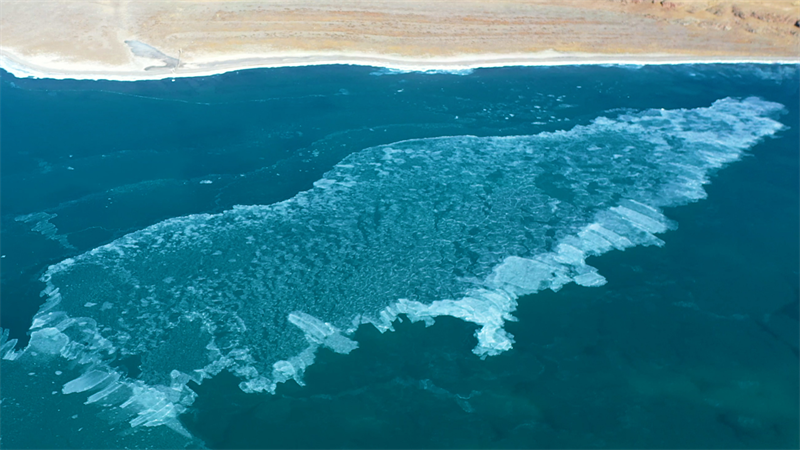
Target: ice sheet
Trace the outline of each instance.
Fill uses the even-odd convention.
[[[370,323],[385,331],[400,314],[428,322],[445,314],[478,324],[476,354],[484,358],[508,350],[515,343],[503,324],[512,319],[519,296],[574,283],[584,286],[600,286],[606,279],[586,263],[587,257],[639,245],[664,245],[656,235],[676,226],[660,210],[700,199],[711,172],[736,159],[759,140],[783,127],[771,117],[782,105],[753,99],[721,99],[709,107],[690,110],[654,110],[597,120],[570,130],[527,136],[487,137],[456,136],[398,142],[354,152],[316,183],[314,188],[276,205],[240,206],[220,214],[187,216],[167,220],[49,268],[43,277],[48,300],[34,320],[28,352],[77,362],[84,374],[66,384],[63,392],[89,392],[91,403],[121,413],[133,427],[165,425],[184,433],[176,417],[195,397],[185,383],[201,381],[226,369],[242,378],[243,391],[273,391],[277,383],[301,377],[321,345],[346,354],[358,346],[348,335],[361,323]],[[131,354],[141,357],[141,377],[133,380],[115,371],[110,362]],[[103,372],[109,377],[92,385]]]

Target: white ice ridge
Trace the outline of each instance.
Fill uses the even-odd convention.
[[[520,296],[573,283],[598,287],[606,281],[585,258],[638,245],[663,245],[657,235],[675,226],[660,211],[701,199],[712,172],[742,156],[747,149],[784,127],[770,117],[781,111],[782,105],[751,98],[719,100],[709,107],[683,110],[651,110],[593,121],[570,130],[526,136],[480,138],[464,136],[412,140],[364,149],[347,156],[308,191],[274,205],[240,206],[220,214],[172,218],[50,267],[43,276],[47,301],[33,320],[30,345],[20,354],[1,347],[19,363],[27,358],[63,358],[79,366],[86,377],[64,386],[69,395],[89,395],[88,404],[126,414],[132,427],[164,424],[182,431],[176,416],[195,399],[187,381],[200,382],[226,369],[240,378],[244,392],[274,391],[277,383],[301,378],[321,346],[346,354],[358,346],[350,337],[359,324],[369,322],[386,331],[399,313],[426,322],[445,314],[478,324],[476,354],[484,357],[510,349],[514,338],[505,331]],[[119,358],[139,358],[141,374],[134,380],[115,369]],[[104,373],[110,374],[82,393],[77,390],[90,385]]]

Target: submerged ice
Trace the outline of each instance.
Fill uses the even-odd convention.
[[[445,314],[478,324],[476,354],[483,357],[511,349],[513,338],[505,329],[520,296],[573,283],[598,287],[606,281],[585,258],[638,245],[663,245],[656,235],[674,227],[660,209],[702,199],[710,172],[738,158],[760,139],[773,134],[783,126],[769,117],[783,106],[752,98],[719,100],[709,107],[689,110],[654,110],[602,119],[569,130],[530,136],[486,137],[457,136],[404,141],[352,153],[308,190],[284,202],[265,206],[240,206],[218,215],[195,215],[167,220],[50,267],[45,274],[47,301],[34,320],[30,345],[21,353],[1,344],[6,359],[65,358],[82,368],[82,376],[64,383],[63,394],[87,392],[88,400],[134,427],[164,425],[185,433],[176,418],[195,398],[187,383],[201,381],[226,369],[241,377],[243,391],[274,390],[276,383],[293,378],[299,381],[320,346],[347,354],[358,346],[349,336],[359,324],[370,323],[385,331],[400,314],[429,322]],[[120,370],[120,359],[139,357],[141,373],[133,379]]]
[[[47,239],[54,240],[66,248],[71,249],[76,249],[68,242],[67,235],[58,234],[58,228],[49,221],[57,217],[57,214],[49,214],[45,212],[39,212],[26,215],[17,216],[14,221],[34,224],[30,231],[38,232]]]

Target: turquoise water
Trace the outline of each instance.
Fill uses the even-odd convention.
[[[36,338],[24,353],[8,353],[2,363],[2,445],[8,448],[122,447],[299,448],[343,447],[782,448],[798,446],[798,90],[797,66],[705,65],[691,66],[506,68],[477,70],[463,75],[407,73],[339,66],[244,71],[211,77],[130,83],[23,80],[2,73],[2,178],[2,325],[23,349],[31,328]],[[560,243],[583,249],[580,258]]]

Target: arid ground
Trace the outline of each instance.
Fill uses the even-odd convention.
[[[343,54],[403,58],[479,58],[484,55],[519,55],[547,51],[639,57],[658,55],[662,57],[745,59],[800,59],[800,0],[731,1],[691,0],[658,1],[654,0],[408,0],[402,1],[368,0],[205,1],[201,0],[141,1],[115,0],[81,1],[54,0],[42,1],[1,0],[0,5],[0,53],[18,64],[37,67],[42,71],[140,71],[157,66],[180,70],[234,60],[249,61],[281,55],[305,55]]]

